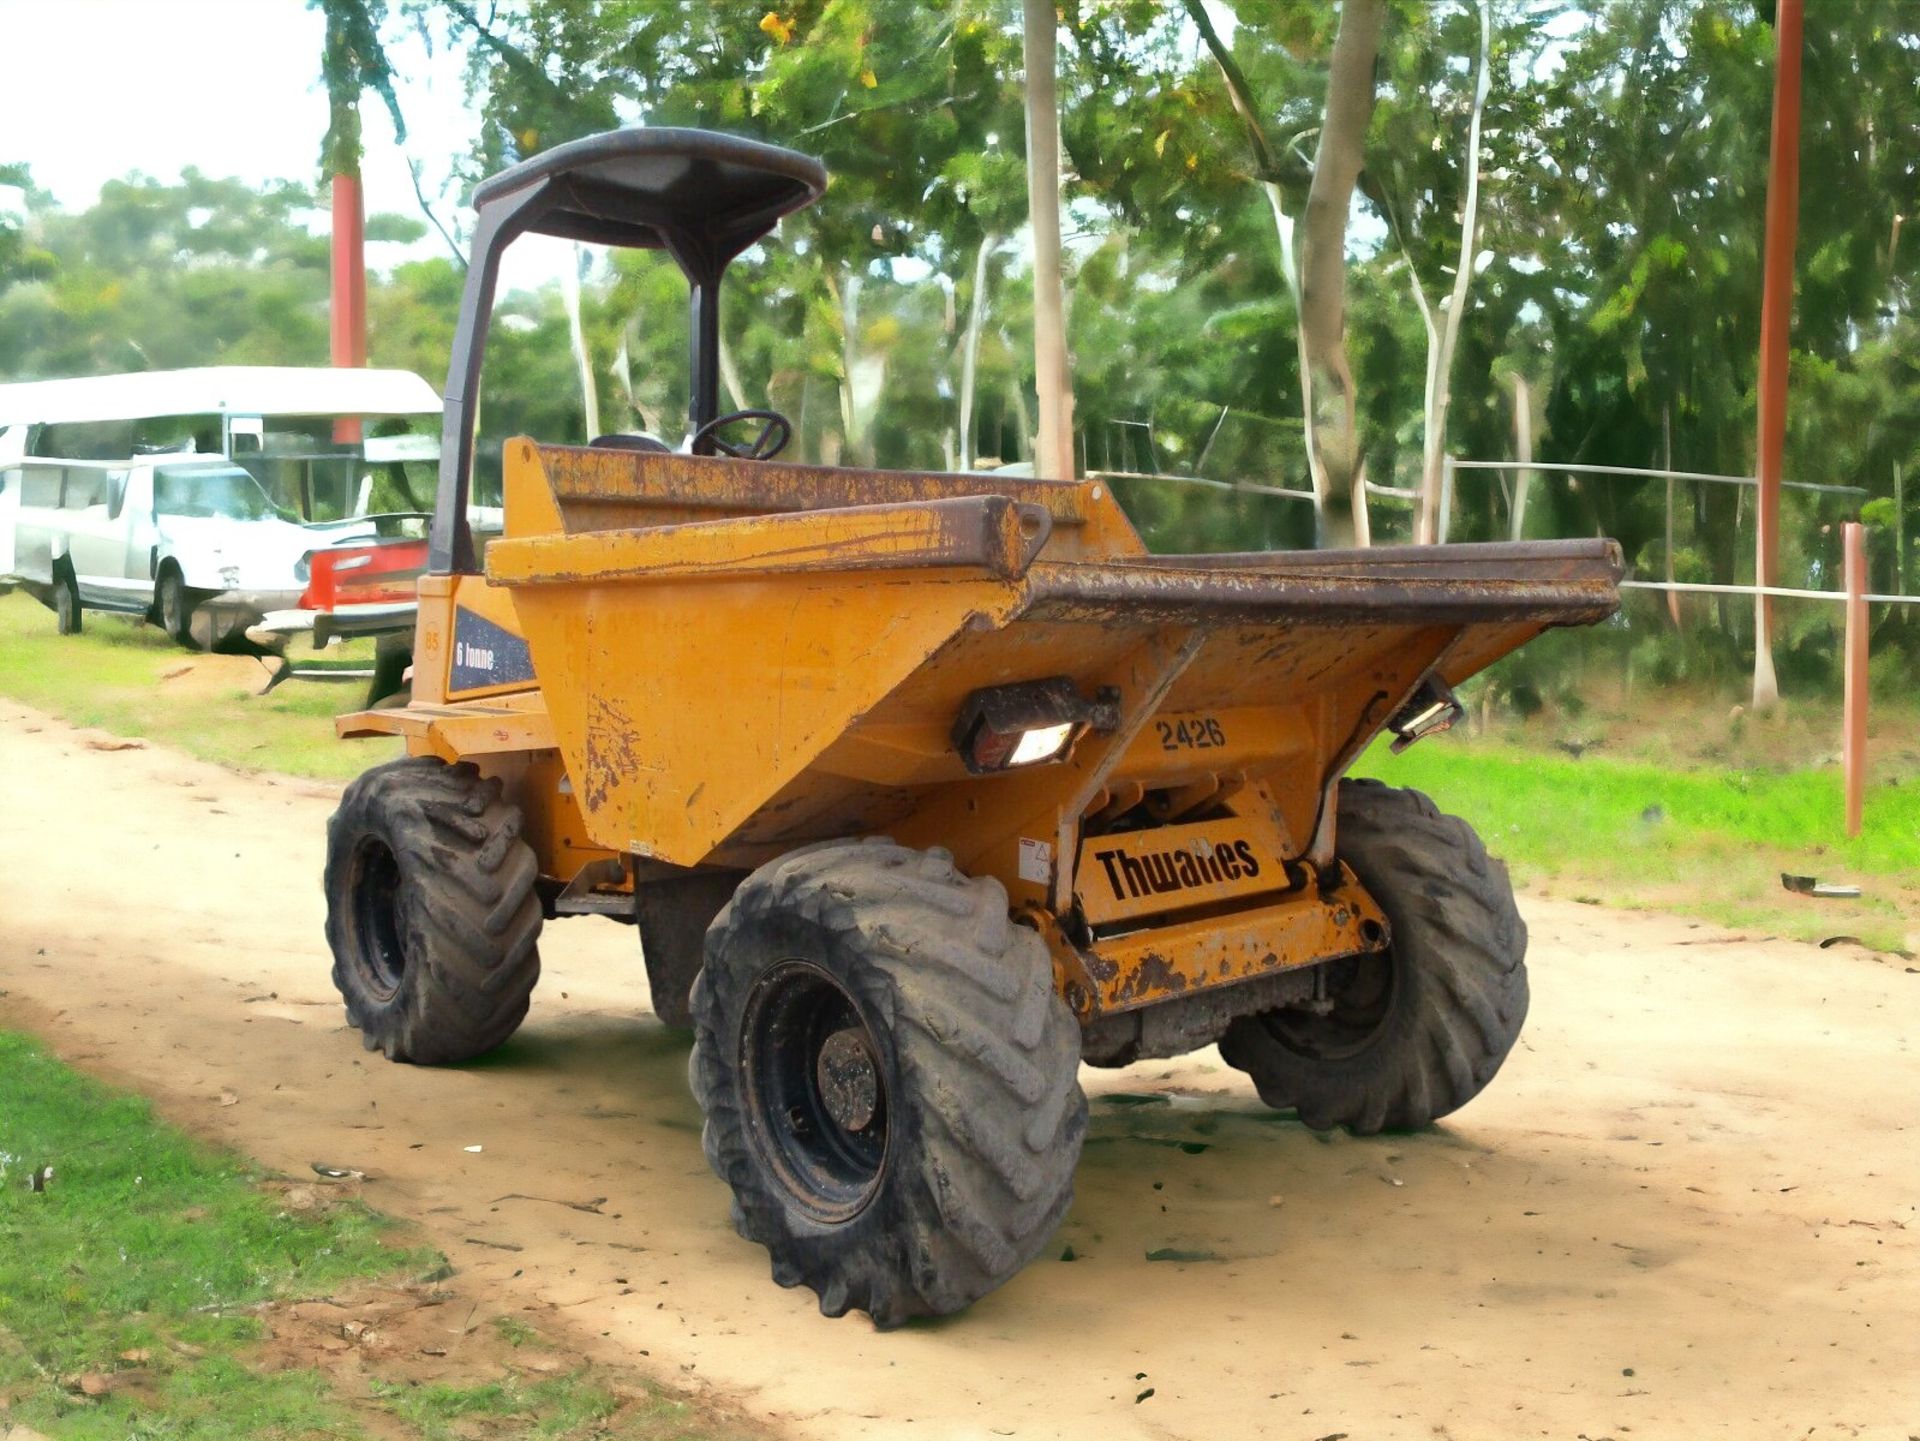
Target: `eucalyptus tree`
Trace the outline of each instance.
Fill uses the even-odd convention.
[[[489,170],[567,139],[622,123],[703,125],[799,146],[821,155],[834,175],[833,202],[787,222],[781,242],[749,253],[735,266],[725,320],[728,366],[765,363],[763,375],[828,379],[838,391],[837,406],[809,405],[803,442],[871,457],[881,391],[898,400],[903,384],[890,359],[900,328],[886,311],[927,275],[941,278],[949,295],[985,272],[995,237],[1006,233],[1006,161],[1019,164],[1019,31],[987,0],[930,6],[911,0],[819,0],[765,13],[758,24],[698,0],[626,0],[593,7],[547,0],[485,13],[465,0],[416,0],[416,13],[439,7],[468,48],[470,79],[487,126],[475,153],[475,172]],[[931,374],[916,369],[903,383],[920,389],[910,406],[938,399],[944,432],[957,430],[955,380],[944,362]],[[766,317],[777,314],[800,320],[782,344],[760,331]],[[623,330],[629,359],[645,344],[635,326]],[[621,260],[622,269],[638,276],[647,262]],[[942,348],[963,363],[965,351],[957,345]],[[820,425],[837,410],[839,425]]]
[[[44,208],[48,198],[34,188],[29,166],[24,163],[0,163],[0,295],[15,282],[43,277],[48,274],[53,263],[51,255],[38,243],[33,219],[36,208]]]
[[[106,183],[95,204],[82,212],[60,212],[47,196],[30,197],[28,224],[37,255],[27,276],[0,293],[0,377],[44,378],[221,363],[324,363],[327,352],[327,241],[308,228],[316,205],[310,188],[285,181],[259,190],[237,181],[209,178],[190,168],[175,184],[139,177]]]
[[[321,170],[323,180],[342,175],[358,182],[363,148],[359,106],[365,92],[371,89],[385,105],[399,139],[405,140],[406,129],[394,86],[394,75],[380,34],[387,14],[385,0],[308,0],[309,7],[321,11],[325,25],[320,68],[329,103],[329,126],[322,143]]]

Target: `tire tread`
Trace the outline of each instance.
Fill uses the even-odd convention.
[[[1278,1109],[1293,1109],[1316,1131],[1344,1127],[1357,1134],[1420,1127],[1463,1106],[1490,1082],[1517,1040],[1530,1001],[1524,958],[1528,939],[1504,864],[1490,855],[1470,825],[1439,810],[1426,794],[1367,780],[1347,780],[1338,789],[1337,849],[1389,915],[1405,993],[1374,1043],[1356,1057],[1317,1061],[1295,1053],[1259,1015],[1238,1020],[1221,1043],[1222,1057],[1251,1076],[1263,1099]]]
[[[712,1169],[735,1190],[735,1228],[768,1249],[776,1282],[814,1289],[826,1315],[862,1308],[885,1328],[917,1316],[955,1312],[999,1285],[1040,1251],[1067,1211],[1088,1109],[1078,1083],[1079,1026],[1053,992],[1050,962],[1038,934],[1010,922],[1005,891],[996,880],[963,876],[944,850],[917,851],[882,840],[826,843],[786,854],[745,879],[708,931],[707,958],[691,993],[696,1035],[689,1071],[693,1090],[706,1115],[702,1141]],[[823,1244],[820,1226],[795,1215],[748,1149],[728,1023],[757,972],[755,936],[781,916],[800,916],[827,934],[864,1009],[890,1035],[903,1093],[894,1097],[900,1161],[886,1185],[895,1220],[884,1228],[845,1226],[846,1243]]]
[[[327,934],[334,954],[333,981],[345,1000],[348,1022],[361,1030],[368,1045],[396,1061],[440,1065],[470,1059],[500,1046],[525,1019],[540,969],[537,940],[544,919],[536,889],[538,861],[522,837],[522,813],[503,797],[498,779],[483,778],[471,763],[449,765],[433,757],[409,757],[370,769],[350,784],[329,824],[329,854],[324,882],[328,901]],[[352,853],[360,837],[374,833],[391,848],[402,876],[396,908],[409,960],[400,987],[389,1002],[364,990],[355,973],[351,896]]]

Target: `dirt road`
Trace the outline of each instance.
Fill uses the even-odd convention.
[[[1321,1139],[1269,1113],[1214,1055],[1088,1076],[1094,1115],[1074,1208],[1050,1256],[962,1318],[889,1335],[819,1316],[805,1294],[773,1287],[763,1254],[730,1231],[725,1192],[702,1162],[682,1045],[649,1017],[634,935],[608,922],[569,920],[546,933],[545,974],[528,1027],[495,1058],[454,1072],[395,1067],[361,1050],[329,987],[318,884],[328,787],[240,776],[157,749],[94,750],[85,734],[0,702],[0,1023],[41,1030],[69,1060],[153,1094],[169,1115],[291,1172],[318,1160],[370,1170],[369,1201],[420,1222],[463,1271],[463,1285],[510,1308],[554,1306],[587,1335],[682,1384],[713,1389],[799,1437],[1098,1438],[1905,1436],[1920,1429],[1920,1062],[1910,1041],[1920,978],[1896,959],[1741,938],[1682,921],[1533,902],[1534,1011],[1521,1047],[1488,1095],[1431,1133],[1379,1140]],[[554,1203],[604,1198],[601,1215]],[[1160,1250],[1207,1259],[1149,1261]]]

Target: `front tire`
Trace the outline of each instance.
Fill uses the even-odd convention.
[[[733,1188],[735,1229],[768,1249],[777,1283],[812,1288],[827,1316],[862,1309],[881,1327],[962,1310],[1036,1257],[1066,1212],[1088,1113],[1078,1082],[1079,1027],[1053,990],[1051,964],[1039,935],[1010,921],[1001,884],[960,874],[944,850],[922,852],[877,840],[805,848],[753,872],[714,921],[691,1000],[696,1036],[689,1075],[706,1118],[703,1143],[711,1167]]]
[[[1329,963],[1331,1009],[1323,1015],[1288,1008],[1236,1020],[1220,1044],[1224,1060],[1249,1074],[1264,1101],[1278,1109],[1294,1109],[1306,1125],[1320,1132],[1343,1126],[1357,1135],[1422,1126],[1465,1105],[1491,1081],[1518,1038],[1528,1007],[1525,923],[1518,914],[1505,865],[1490,856],[1467,823],[1440,812],[1425,794],[1358,779],[1340,783],[1336,849],[1388,917],[1392,931],[1388,952]]]
[[[200,647],[192,632],[191,624],[194,607],[188,595],[180,572],[170,567],[163,570],[157,582],[156,609],[159,625],[175,642],[190,649],[198,650]]]
[[[524,1019],[540,969],[536,942],[542,924],[534,853],[520,837],[522,813],[502,798],[499,780],[482,778],[472,764],[447,765],[435,757],[411,757],[370,769],[350,785],[329,824],[324,886],[328,904],[326,932],[334,956],[333,979],[365,1044],[396,1061],[438,1065],[470,1059],[503,1044]]]

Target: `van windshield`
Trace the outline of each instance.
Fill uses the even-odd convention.
[[[275,518],[297,520],[291,513],[275,505],[254,478],[239,466],[159,466],[155,476],[155,509],[158,514],[194,518],[216,517],[247,521]]]

